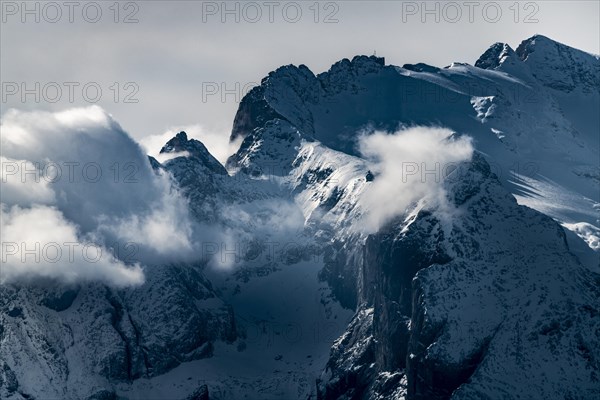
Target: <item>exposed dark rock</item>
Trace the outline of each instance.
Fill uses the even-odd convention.
[[[418,72],[420,72],[437,73],[441,69],[427,64],[422,63],[418,63],[416,64],[407,64],[403,65],[403,68],[413,71]]]
[[[48,308],[58,312],[63,311],[69,308],[73,303],[78,294],[79,290],[77,289],[67,289],[63,291],[59,291],[56,293],[52,293],[45,297],[41,300],[41,304]]]
[[[209,400],[209,395],[208,386],[206,385],[202,385],[195,391],[189,396],[185,399],[188,400]]]
[[[235,116],[230,140],[233,141],[240,137],[245,138],[257,128],[264,126],[265,123],[274,119],[285,119],[270,106],[264,98],[264,86],[258,86],[251,89],[250,91],[241,101]]]
[[[175,153],[186,152],[187,156],[198,161],[211,172],[220,175],[227,175],[226,169],[215,159],[201,142],[195,139],[188,139],[186,132],[181,131],[175,137],[168,141],[160,151],[160,153]]]

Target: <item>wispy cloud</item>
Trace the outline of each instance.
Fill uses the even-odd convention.
[[[363,194],[360,200],[362,206],[367,211],[364,218],[365,229],[369,232],[376,231],[393,218],[404,214],[410,205],[423,198],[431,206],[446,210],[448,206],[442,182],[458,163],[469,160],[474,152],[470,137],[465,136],[457,137],[448,128],[414,127],[391,134],[380,132],[362,136],[359,141],[359,147],[362,155],[370,161],[375,178]]]

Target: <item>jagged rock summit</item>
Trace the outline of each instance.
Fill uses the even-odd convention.
[[[514,49],[496,42],[472,65],[457,62],[443,69],[425,64],[387,65],[382,57],[358,56],[335,63],[329,70],[316,75],[305,66],[285,66],[271,72],[242,99],[232,125],[231,140],[243,140],[224,168],[201,142],[180,131],[161,148],[162,162],[150,159],[153,168],[172,177],[172,191],[184,196],[194,223],[205,242],[215,243],[237,259],[218,269],[201,259],[188,263],[157,265],[146,271],[146,283],[134,289],[116,289],[101,285],[0,285],[0,398],[14,400],[54,398],[93,400],[169,396],[177,399],[284,398],[355,399],[441,399],[553,398],[585,400],[600,397],[600,343],[598,339],[600,270],[598,100],[600,58],[536,34]],[[475,154],[439,183],[447,208],[423,198],[411,204],[375,232],[365,232],[363,216],[371,211],[361,199],[385,178],[361,152],[360,138],[379,132],[390,134],[414,125],[447,128],[457,137],[471,136]],[[285,251],[273,253],[273,243],[280,244]]]

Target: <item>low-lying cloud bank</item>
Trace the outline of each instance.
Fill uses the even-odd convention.
[[[372,172],[376,175],[368,190],[364,192],[360,200],[363,209],[367,210],[364,219],[364,227],[367,232],[375,232],[393,218],[404,214],[410,206],[420,199],[424,199],[430,207],[435,207],[441,212],[450,212],[442,182],[459,163],[471,159],[474,149],[470,138],[465,136],[456,137],[451,130],[444,128],[422,127],[413,127],[392,134],[380,132],[362,136],[359,140],[359,148],[362,155],[372,163]]]
[[[187,202],[173,188],[168,175],[154,173],[141,147],[129,137],[113,119],[99,107],[73,109],[57,113],[8,111],[2,119],[1,197],[2,239],[2,264],[0,282],[4,283],[43,278],[53,278],[68,282],[99,281],[118,286],[141,284],[144,280],[142,266],[166,259],[173,261],[189,256],[192,249],[191,237],[193,228],[188,213]]]
[[[178,191],[169,173],[153,170],[143,148],[128,136],[111,116],[97,106],[55,113],[8,111],[1,121],[1,169],[0,220],[2,231],[2,266],[0,270],[0,283],[31,282],[38,280],[54,280],[67,283],[100,282],[119,287],[142,284],[145,280],[144,269],[157,264],[204,261],[217,268],[231,268],[237,259],[247,257],[243,244],[253,253],[264,251],[265,243],[274,244],[301,237],[304,225],[303,215],[294,203],[275,196],[222,207],[222,225],[209,226],[198,223],[190,215],[188,202]],[[388,221],[406,211],[411,204],[423,198],[442,211],[447,206],[442,181],[451,165],[470,159],[474,150],[468,137],[454,137],[448,129],[418,127],[391,134],[377,132],[360,138],[360,149],[364,157],[371,162],[375,179],[360,199],[361,205],[367,211],[363,225],[367,231],[375,231]],[[154,138],[145,144],[159,150],[175,132],[168,132],[159,138]],[[291,245],[290,254],[301,251],[303,243]]]
[[[28,283],[49,280],[65,283],[100,282],[119,287],[143,284],[145,277],[144,270],[156,265],[184,262],[206,262],[214,268],[227,269],[248,258],[248,253],[264,252],[264,243],[275,246],[288,237],[294,237],[303,227],[303,216],[291,201],[268,196],[223,207],[221,225],[202,224],[191,216],[188,201],[178,190],[171,175],[163,170],[153,171],[144,148],[128,136],[111,116],[97,106],[55,113],[8,111],[1,121],[2,137],[0,214],[2,233],[2,266],[0,270],[0,283]],[[157,152],[176,132],[169,132],[147,140],[145,145]],[[221,156],[227,157],[230,150],[223,147]]]
[[[29,208],[14,206],[9,209],[2,204],[1,212],[2,252],[1,282],[32,281],[46,278],[58,280],[69,284],[84,281],[100,281],[119,287],[142,283],[145,279],[139,263],[128,265],[116,258],[112,252],[81,235],[76,225],[65,219],[63,214],[54,207],[35,205]]]

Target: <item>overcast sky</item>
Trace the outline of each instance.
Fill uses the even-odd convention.
[[[260,80],[270,71],[284,64],[305,64],[315,73],[324,72],[335,61],[363,53],[384,56],[388,64],[401,65],[418,61],[442,67],[456,61],[472,63],[494,42],[506,42],[515,48],[524,39],[538,33],[577,48],[596,54],[600,53],[600,10],[598,1],[486,2],[413,2],[375,1],[299,2],[227,2],[227,11],[222,2],[180,1],[152,1],[120,2],[118,9],[113,2],[79,2],[67,7],[64,3],[28,2],[29,14],[23,9],[22,2],[2,1],[1,55],[2,115],[8,108],[54,110],[97,103],[114,116],[135,139],[160,134],[173,127],[193,125],[222,136],[228,135],[242,92]],[[39,81],[38,99],[31,93],[22,98],[23,85],[35,92]],[[220,93],[223,87],[231,90],[229,94]]]

